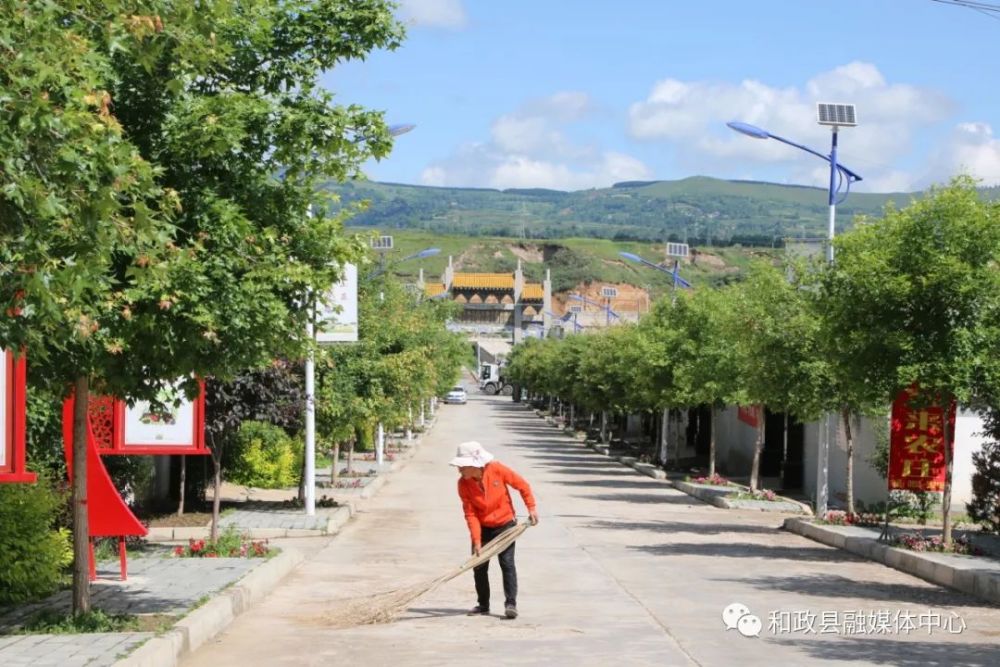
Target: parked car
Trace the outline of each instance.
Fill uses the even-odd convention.
[[[460,386],[454,386],[444,398],[444,402],[450,404],[466,404],[467,400],[467,394],[465,389]]]

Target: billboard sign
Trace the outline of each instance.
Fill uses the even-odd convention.
[[[149,401],[138,401],[131,407],[124,401],[115,401],[115,419],[121,428],[116,430],[116,453],[192,453],[195,449],[200,454],[204,449],[203,427],[204,385],[195,400],[189,400],[180,389],[180,381],[163,389],[157,397],[161,406],[154,408]]]
[[[316,340],[321,344],[344,342],[358,342],[358,278],[357,265],[346,263],[342,279],[329,290],[318,305]]]

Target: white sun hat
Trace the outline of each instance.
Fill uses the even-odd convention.
[[[468,441],[458,445],[457,450],[456,457],[452,459],[449,465],[457,467],[483,467],[488,463],[494,459],[493,455],[486,451],[480,443],[475,441]]]

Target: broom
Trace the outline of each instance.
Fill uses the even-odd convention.
[[[322,622],[326,625],[340,627],[391,622],[413,604],[418,598],[466,572],[486,562],[510,546],[531,524],[521,523],[504,531],[482,548],[479,555],[471,558],[460,566],[439,577],[401,588],[351,600],[338,610],[323,615]]]

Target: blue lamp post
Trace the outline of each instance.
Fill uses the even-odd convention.
[[[826,257],[829,262],[833,262],[833,241],[835,234],[835,225],[836,205],[843,202],[849,194],[851,184],[863,180],[860,175],[837,162],[838,126],[856,125],[854,122],[834,124],[823,121],[821,112],[821,124],[832,124],[832,141],[830,155],[825,155],[811,148],[771,133],[763,129],[746,123],[734,121],[726,124],[731,129],[751,137],[759,139],[772,139],[799,149],[829,162],[830,166],[830,176],[828,194],[829,215],[828,222],[828,243],[826,253]],[[838,194],[846,181],[846,188],[843,196],[838,199]],[[853,121],[853,105],[835,105],[839,107],[850,106],[851,110],[851,117]],[[819,105],[822,107],[831,105]]]
[[[613,317],[620,320],[620,316],[611,309],[609,305],[601,304],[590,300],[580,295],[574,294],[569,294],[568,298],[580,301],[598,308],[605,311],[607,314],[608,318]]]
[[[830,163],[830,175],[828,195],[829,210],[828,229],[827,261],[832,264],[834,257],[833,241],[835,234],[836,205],[844,201],[849,193],[851,183],[863,180],[861,176],[837,162],[838,131],[839,127],[852,127],[857,125],[854,105],[819,103],[817,107],[817,119],[819,124],[831,126],[832,138],[830,154],[825,155],[813,149],[771,133],[758,127],[746,123],[734,121],[726,124],[733,130],[757,139],[773,139],[804,151]],[[828,466],[830,441],[835,437],[834,416],[827,414],[823,436],[819,438],[818,447],[815,504],[816,515],[821,517],[825,515],[828,506],[829,484]],[[838,200],[837,196],[846,180],[846,188],[844,194]]]
[[[413,259],[421,259],[433,256],[438,254],[441,252],[440,248],[428,248],[407,256],[388,264],[384,263],[374,271],[370,272],[366,277],[366,279],[371,279],[383,274],[388,267]]]
[[[668,274],[672,276],[672,301],[676,296],[676,287],[691,288],[691,284],[679,275],[679,260],[675,260],[673,268],[669,269],[649,261],[635,254],[626,252],[619,252],[620,256],[630,261],[642,264],[649,267]]]

